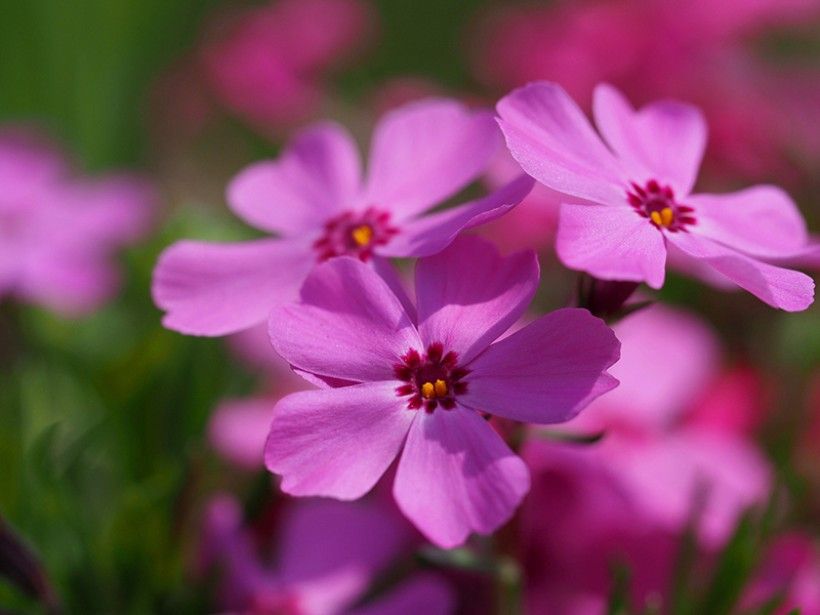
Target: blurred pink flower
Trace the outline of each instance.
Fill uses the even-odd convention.
[[[200,560],[202,572],[216,566],[220,571],[218,599],[220,608],[248,614],[330,615],[344,613],[368,615],[420,612],[445,615],[454,609],[452,592],[440,578],[431,574],[416,574],[371,602],[356,606],[376,577],[409,547],[410,534],[391,515],[374,504],[336,502],[324,500],[304,500],[287,504],[276,532],[259,532],[245,526],[238,502],[231,496],[223,494],[211,499],[205,514]],[[263,556],[272,550],[273,557]]]
[[[750,439],[750,424],[760,423],[762,411],[757,393],[761,384],[751,373],[740,379],[735,371],[720,377],[719,347],[713,331],[692,315],[655,305],[626,319],[613,327],[622,344],[622,358],[610,371],[622,384],[610,394],[592,403],[586,411],[567,426],[582,433],[605,432],[603,441],[583,452],[592,460],[596,460],[642,515],[663,530],[673,533],[681,531],[689,519],[697,496],[705,497],[699,528],[702,541],[711,547],[721,544],[730,534],[740,514],[749,507],[764,501],[770,491],[771,473],[768,462]]]
[[[777,187],[764,185],[725,195],[691,194],[706,143],[706,124],[697,108],[673,101],[659,101],[636,111],[617,90],[604,84],[595,89],[594,113],[598,129],[605,142],[597,135],[581,111],[560,85],[541,81],[513,91],[498,103],[499,121],[514,159],[540,183],[584,202],[562,202],[556,250],[564,265],[606,280],[643,281],[657,289],[664,284],[666,260],[690,272],[705,271],[707,282],[716,277],[747,290],[771,306],[790,311],[804,310],[813,302],[814,282],[802,273],[767,264],[766,259],[788,256],[805,246],[809,238],[802,216],[787,194]]]
[[[323,95],[324,82],[327,74],[356,55],[373,36],[375,17],[369,4],[358,0],[277,0],[266,5],[249,9],[234,15],[220,15],[206,31],[200,54],[206,82],[219,102],[225,107],[261,128],[278,128],[306,118],[316,111]]]
[[[228,186],[228,200],[236,214],[255,227],[284,236],[224,245],[183,240],[162,253],[154,274],[153,294],[156,304],[167,312],[162,323],[168,328],[194,335],[220,335],[239,331],[264,321],[272,307],[294,298],[302,281],[315,264],[340,255],[353,255],[385,271],[385,257],[418,257],[433,254],[447,246],[460,232],[499,217],[516,205],[530,191],[533,181],[524,175],[488,196],[434,214],[424,214],[481,175],[500,144],[500,136],[489,111],[471,111],[453,100],[428,100],[400,108],[384,116],[376,126],[371,146],[369,174],[364,181],[356,145],[342,126],[328,122],[315,125],[299,134],[278,160],[257,163],[242,171]]]
[[[750,425],[738,417],[759,412],[759,400],[752,397],[761,385],[750,373],[734,370],[721,374],[720,352],[714,332],[692,315],[655,305],[618,323],[614,328],[622,344],[622,359],[610,369],[622,385],[594,402],[566,427],[573,433],[606,432],[602,441],[590,446],[575,446],[547,441],[532,432],[521,453],[532,473],[531,491],[521,508],[519,529],[526,575],[526,601],[529,612],[549,612],[561,615],[599,615],[604,612],[612,589],[614,566],[629,568],[631,607],[638,613],[649,603],[665,604],[685,529],[695,513],[699,515],[696,569],[705,569],[728,538],[745,508],[765,502],[772,477],[767,462],[748,438]],[[706,417],[705,400],[721,417]]]
[[[398,456],[394,496],[403,513],[432,541],[446,548],[463,543],[471,531],[490,533],[508,520],[530,486],[527,468],[483,418],[484,412],[522,422],[553,423],[569,420],[591,401],[618,384],[606,371],[618,359],[618,342],[604,323],[584,310],[568,308],[541,317],[510,336],[494,341],[524,314],[538,284],[538,266],[533,252],[521,252],[502,258],[486,240],[464,236],[436,256],[419,259],[416,269],[417,320],[373,270],[352,257],[335,259],[317,267],[306,279],[299,303],[274,310],[269,323],[274,349],[296,368],[313,374],[313,379],[328,377],[342,379],[353,385],[295,393],[278,402],[265,452],[268,469],[283,476],[282,489],[291,494],[356,499],[367,493]]]
[[[0,296],[8,295],[24,301],[38,304],[66,316],[74,317],[91,312],[112,296],[118,285],[118,273],[112,255],[119,248],[136,240],[146,231],[156,196],[146,182],[132,175],[112,174],[96,178],[72,177],[68,162],[56,147],[42,138],[21,129],[7,128],[0,135]]]
[[[706,166],[758,179],[776,176],[785,182],[795,175],[794,163],[788,161],[798,152],[811,156],[806,168],[820,155],[820,118],[817,104],[811,105],[812,91],[820,91],[820,73],[811,69],[796,77],[787,59],[768,64],[760,54],[754,38],[779,27],[804,25],[820,17],[820,4],[815,0],[740,0],[716,3],[708,0],[614,0],[605,2],[589,1],[498,8],[486,15],[472,32],[474,73],[486,84],[503,90],[541,79],[559,82],[576,100],[590,101],[595,85],[605,80],[621,88],[640,104],[661,97],[686,97],[705,109],[714,134]]]

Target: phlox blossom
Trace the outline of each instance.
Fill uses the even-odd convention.
[[[569,267],[602,279],[644,282],[656,289],[664,284],[666,260],[679,268],[716,283],[743,288],[772,306],[789,311],[805,310],[813,301],[814,281],[804,274],[769,264],[768,260],[791,256],[806,245],[808,237],[804,220],[788,195],[775,186],[757,186],[726,195],[692,193],[706,141],[707,125],[696,107],[672,101],[660,101],[635,111],[619,92],[606,84],[595,89],[594,114],[603,142],[592,128],[580,109],[557,83],[537,82],[513,91],[498,103],[500,124],[511,153],[525,171],[545,185],[568,196],[561,207],[556,247],[559,258]]]
[[[469,110],[454,100],[428,100],[404,106],[384,116],[375,129],[367,178],[363,180],[358,152],[350,135],[336,123],[319,123],[300,133],[277,160],[257,163],[242,171],[229,185],[226,198],[236,214],[253,226],[281,236],[239,243],[217,244],[182,240],[162,253],[155,272],[153,290],[155,302],[166,311],[164,326],[184,333],[200,335],[221,335],[242,330],[264,321],[273,306],[293,299],[312,266],[336,256],[349,255],[383,268],[385,257],[421,257],[443,250],[461,231],[494,219],[516,205],[531,190],[533,180],[523,175],[491,194],[465,204],[427,215],[423,214],[462,189],[482,173],[502,142],[490,112]]]
[[[572,418],[592,400],[618,385],[606,371],[619,357],[619,344],[609,327],[583,309],[570,308],[548,313],[508,336],[499,338],[522,316],[538,285],[539,273],[535,253],[526,250],[502,258],[490,244],[476,237],[463,237],[437,255],[418,260],[415,275],[416,317],[408,311],[383,279],[356,258],[336,258],[315,268],[303,285],[299,302],[273,310],[269,330],[274,348],[294,367],[316,383],[330,378],[351,383],[291,394],[277,403],[266,449],[266,467],[282,477],[282,489],[289,494],[355,499],[368,492],[398,456],[393,493],[399,508],[431,541],[448,548],[463,543],[471,531],[489,533],[508,520],[529,488],[529,472],[485,419],[489,415],[535,423],[558,423]]]

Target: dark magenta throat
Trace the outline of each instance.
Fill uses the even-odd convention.
[[[348,255],[357,257],[363,261],[371,259],[375,247],[388,243],[393,236],[398,233],[398,229],[390,224],[390,213],[372,207],[360,212],[347,211],[330,220],[324,225],[323,234],[313,245],[320,262],[336,256]]]
[[[394,373],[399,380],[405,383],[396,388],[397,395],[401,397],[408,396],[407,409],[417,410],[423,407],[428,414],[440,406],[448,410],[454,408],[457,395],[464,394],[467,390],[467,383],[462,380],[469,374],[469,370],[458,366],[458,354],[452,351],[444,353],[443,344],[437,342],[429,345],[425,354],[421,354],[416,349],[411,349],[401,357],[402,362],[394,365]]]
[[[673,233],[687,230],[687,226],[695,225],[694,208],[675,202],[673,190],[667,185],[663,186],[652,178],[643,187],[633,181],[627,192],[627,201],[640,216],[648,219],[652,225],[659,229],[665,229]]]

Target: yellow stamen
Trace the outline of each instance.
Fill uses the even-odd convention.
[[[448,390],[446,382],[438,378],[435,382],[435,392],[437,397],[444,397],[448,394]]]
[[[373,236],[373,230],[371,226],[367,225],[361,225],[351,231],[351,236],[358,246],[365,246],[369,244]]]
[[[650,214],[650,218],[657,226],[670,227],[674,219],[674,212],[670,207],[666,207],[659,211],[652,211]]]
[[[668,227],[672,224],[674,216],[673,210],[669,207],[665,207],[660,213],[663,226]]]
[[[436,392],[434,384],[430,382],[424,382],[421,388],[421,392],[422,396],[426,399],[431,399],[436,396]]]

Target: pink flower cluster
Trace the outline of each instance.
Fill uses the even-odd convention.
[[[231,336],[234,349],[270,379],[263,395],[222,403],[209,424],[210,442],[223,456],[246,470],[269,469],[286,495],[319,498],[275,504],[278,558],[260,558],[260,537],[273,542],[269,520],[242,520],[239,503],[220,495],[207,510],[202,563],[223,568],[220,602],[227,609],[255,612],[404,612],[453,610],[451,589],[438,578],[415,575],[371,600],[360,601],[372,580],[402,553],[426,540],[445,550],[470,544],[471,534],[492,534],[515,518],[528,607],[532,612],[601,613],[609,599],[612,563],[627,561],[632,571],[631,599],[637,607],[671,590],[675,561],[688,527],[694,532],[697,559],[713,563],[747,509],[764,505],[772,493],[773,469],[751,438],[763,413],[749,388],[763,388],[763,378],[749,367],[726,365],[714,332],[691,314],[657,305],[610,326],[598,316],[626,315],[628,292],[607,312],[568,307],[541,314],[528,312],[541,285],[538,256],[520,246],[553,247],[563,266],[612,289],[663,288],[670,268],[722,289],[743,289],[774,308],[801,312],[813,302],[814,281],[787,266],[816,252],[799,209],[783,189],[766,184],[723,195],[695,191],[709,131],[699,108],[667,99],[636,109],[610,84],[591,85],[583,65],[564,80],[571,92],[591,102],[597,130],[567,92],[555,82],[532,82],[500,98],[495,113],[445,98],[427,98],[391,109],[374,126],[365,166],[353,136],[337,122],[317,122],[295,133],[277,158],[252,164],[230,180],[225,197],[234,214],[267,236],[235,244],[183,240],[165,249],[155,269],[152,292],[166,327],[189,335]],[[315,100],[317,71],[363,27],[363,15],[336,23],[340,30],[314,50],[277,29],[302,15],[321,16],[320,3],[279,3],[236,21],[203,55],[220,102],[260,126],[292,121]],[[578,27],[592,75],[604,62],[616,79],[641,56],[643,28],[622,4],[593,5]],[[783,537],[742,597],[755,607],[794,582],[797,601],[811,594],[802,586],[819,565],[801,538]],[[546,50],[526,64],[501,54],[486,66],[488,81],[504,73],[512,86],[557,66],[576,48]],[[713,12],[693,1],[707,24],[697,44],[724,39],[771,14],[767,3],[748,11]],[[498,238],[491,221],[512,219],[523,200],[549,203],[543,217],[521,216],[516,232]],[[787,560],[789,580],[771,589],[767,566]],[[526,22],[504,24],[504,36],[528,34]],[[566,444],[599,436],[604,440],[589,447]],[[591,28],[606,54],[586,43]],[[669,15],[659,0],[653,20]],[[484,194],[474,184],[483,179],[492,188]],[[533,75],[506,71],[508,63]],[[484,239],[467,233],[482,226]]]

